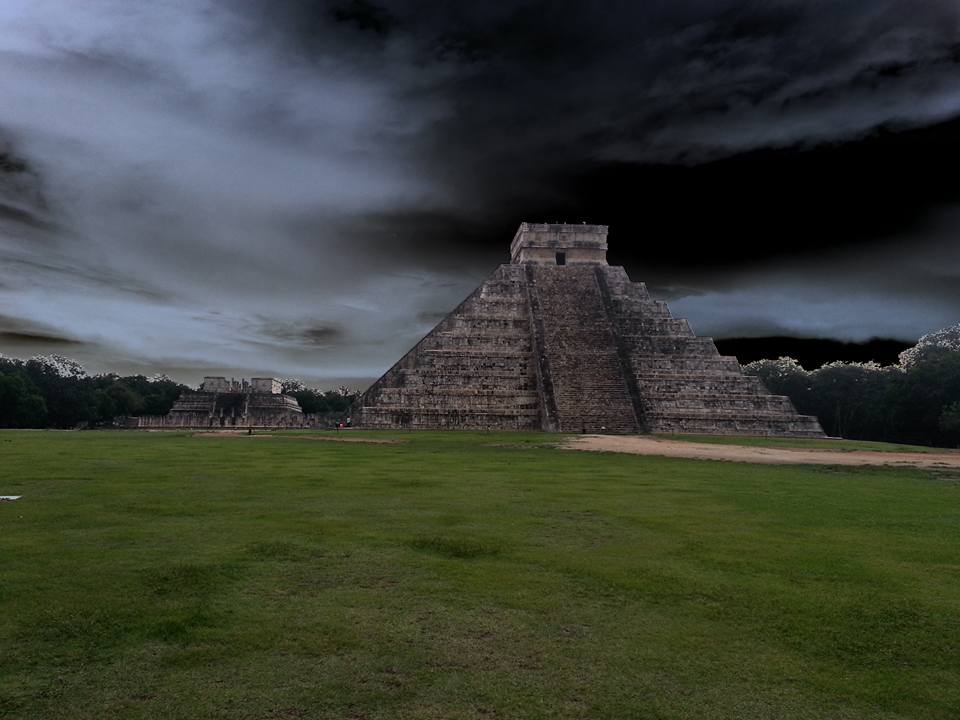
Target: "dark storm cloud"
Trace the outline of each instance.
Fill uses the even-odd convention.
[[[857,339],[871,335],[916,336],[957,311],[951,225],[960,193],[935,175],[953,169],[960,135],[960,12],[955,2],[890,0],[744,2],[727,0],[631,3],[505,2],[484,3],[177,0],[133,5],[119,0],[8,0],[0,12],[0,310],[104,350],[98,365],[243,368],[301,376],[376,375],[505,257],[519,220],[609,222],[612,259],[675,298],[699,330],[716,334],[801,333]]]
[[[0,128],[0,220],[4,220],[42,227],[46,224],[42,216],[46,208],[40,181],[36,172],[23,157],[19,155],[10,141],[5,139]]]
[[[429,136],[438,146],[438,161],[453,149],[475,164],[442,163],[466,173],[479,169],[500,174],[483,160],[491,155],[511,159],[507,172],[562,166],[573,160],[697,161],[722,153],[761,146],[839,139],[894,120],[925,122],[932,117],[948,117],[956,111],[954,71],[958,62],[957,7],[953,2],[876,2],[817,3],[806,0],[795,2],[724,2],[620,3],[601,9],[590,3],[497,3],[460,6],[444,3],[424,13],[422,5],[394,10],[418,51],[421,61],[453,68],[432,87],[452,99],[451,111]]]
[[[64,346],[70,346],[83,344],[73,338],[60,335],[54,328],[19,318],[0,315],[0,338],[7,346],[42,344]]]
[[[294,324],[277,324],[267,321],[264,326],[264,332],[271,337],[294,346],[318,347],[328,346],[338,342],[342,343],[347,340],[348,335],[342,328],[327,326],[306,326]]]
[[[620,261],[660,266],[749,262],[894,237],[939,204],[957,199],[957,193],[937,178],[939,168],[949,170],[960,130],[949,122],[960,110],[960,11],[954,2],[690,2],[613,4],[508,2],[463,5],[446,3],[352,3],[349,8],[385,19],[375,32],[351,22],[336,22],[344,6],[288,2],[259,17],[282,36],[292,35],[298,54],[347,45],[368,65],[389,64],[401,99],[414,115],[425,98],[436,111],[427,131],[412,138],[424,173],[454,189],[455,206],[405,207],[380,214],[381,226],[365,229],[375,243],[389,235],[381,254],[428,263],[454,253],[488,261],[490,243],[510,236],[519,218],[609,222]],[[646,238],[678,235],[690,243],[717,231],[737,236],[732,243],[711,243],[693,258],[675,242],[650,243]],[[375,218],[369,214],[354,219],[354,227],[369,226]],[[945,121],[940,132],[925,128]]]

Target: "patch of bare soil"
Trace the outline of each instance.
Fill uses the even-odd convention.
[[[293,436],[284,436],[288,439],[312,440],[321,441],[352,443],[392,445],[407,444],[408,440],[390,439],[384,439],[353,437],[338,435],[325,436],[317,435],[295,435]]]
[[[285,439],[308,440],[333,442],[390,445],[405,444],[407,440],[352,437],[344,435],[281,435]],[[271,438],[276,436],[269,434],[248,434],[245,430],[239,431],[215,431],[194,433],[192,437],[211,438],[220,438],[224,437],[237,438]]]
[[[207,438],[220,438],[225,437],[238,438],[242,437],[253,438],[268,438],[273,436],[262,434],[248,434],[245,430],[241,431],[237,430],[238,431],[214,431],[193,433],[192,437]]]
[[[640,436],[582,435],[573,437],[560,446],[565,449],[636,454],[693,459],[703,459],[765,464],[802,464],[859,466],[870,465],[883,465],[940,469],[960,469],[960,453],[916,453],[824,450],[804,448],[777,448],[690,442]]]

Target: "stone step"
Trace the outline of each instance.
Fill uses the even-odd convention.
[[[794,408],[789,399],[783,396],[752,394],[739,394],[719,393],[703,394],[645,393],[644,398],[651,408],[662,409],[728,409],[741,411],[746,410],[767,410],[777,412],[794,413]]]
[[[652,335],[673,335],[690,338],[696,337],[685,319],[669,317],[647,317],[635,315],[620,315],[615,318],[621,336],[628,338],[635,335],[643,336]]]
[[[669,309],[666,304],[658,301],[642,300],[626,297],[612,297],[611,301],[616,313],[620,316],[633,316],[637,318],[652,319],[672,319],[673,317]]]
[[[521,346],[511,347],[504,345],[491,345],[485,347],[479,344],[470,346],[453,348],[447,347],[426,347],[419,350],[423,360],[439,362],[448,362],[450,358],[464,358],[466,362],[487,359],[520,359],[526,361],[530,354],[530,348]]]
[[[416,388],[383,388],[378,391],[378,396],[381,401],[404,398],[436,402],[438,398],[446,398],[457,397],[469,399],[474,402],[502,402],[506,400],[513,404],[524,404],[537,401],[537,395],[535,389],[528,389],[524,392],[515,390],[505,390],[501,388],[491,389],[456,388],[439,388],[427,386]]]
[[[638,428],[619,357],[614,332],[593,267],[537,268],[532,271],[533,288],[541,314],[542,341],[550,376],[559,429],[568,432],[636,432]]]
[[[776,437],[819,438],[825,437],[819,425],[815,419],[808,424],[770,423],[765,424],[728,421],[712,421],[704,422],[698,421],[666,423],[648,426],[651,432],[661,433],[753,436]]]
[[[706,375],[737,376],[742,375],[739,364],[735,358],[729,358],[722,356],[702,357],[655,355],[639,355],[631,353],[630,357],[633,369],[638,377],[648,377],[652,379],[656,375],[664,374],[683,375],[697,374]]]
[[[654,382],[675,382],[692,383],[713,381],[726,384],[737,383],[743,381],[763,387],[759,379],[754,376],[746,375],[739,373],[723,372],[723,373],[686,370],[657,369],[637,373],[637,378],[642,377],[645,381]]]
[[[410,412],[415,409],[417,415],[425,419],[455,415],[464,418],[483,418],[487,419],[500,417],[513,419],[522,418],[534,418],[539,416],[539,410],[524,408],[511,408],[507,410],[495,410],[475,409],[451,411],[448,407],[426,408],[411,408],[406,405],[363,405],[360,409],[366,415],[395,415]]]
[[[653,357],[660,356],[666,359],[682,356],[705,358],[716,358],[721,357],[712,340],[708,338],[685,337],[674,335],[621,335],[632,357]]]
[[[529,358],[532,349],[527,345],[521,342],[491,342],[476,339],[472,341],[454,342],[445,347],[443,343],[430,342],[418,349],[417,360],[422,360],[442,362],[452,357],[461,357],[468,361],[486,358],[498,358],[507,359],[514,358],[525,360]]]
[[[716,409],[710,408],[681,408],[659,407],[649,411],[648,416],[654,418],[688,417],[717,418],[744,418],[742,410],[736,409],[720,408]],[[776,410],[758,410],[750,413],[749,418],[753,420],[773,420],[787,418],[808,417]]]
[[[514,331],[519,334],[528,332],[529,324],[526,318],[499,318],[486,316],[477,318],[455,318],[443,328],[444,332],[453,332],[457,329],[467,330],[471,335],[476,333],[482,335],[485,330],[495,330]]]
[[[487,384],[497,387],[501,387],[503,382],[531,377],[528,369],[516,367],[498,368],[472,368],[463,366],[451,365],[449,366],[423,366],[418,368],[402,369],[398,370],[396,385],[408,387],[415,383],[446,386],[450,388],[465,387]]]

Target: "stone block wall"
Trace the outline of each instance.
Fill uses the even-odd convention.
[[[232,382],[221,376],[206,376],[203,380],[200,386],[201,392],[229,392],[232,388]]]
[[[556,253],[563,253],[567,264],[601,263],[606,265],[607,239],[607,227],[600,225],[579,225],[522,223],[511,244],[511,264],[521,264],[528,263],[556,265]]]
[[[274,378],[251,378],[249,387],[252,392],[272,394],[280,394],[282,391],[282,385],[280,381]]]
[[[353,414],[355,424],[363,427],[402,428],[540,429],[539,397],[534,367],[531,361],[531,334],[523,268],[504,265],[395,365],[362,396]]]
[[[596,271],[603,276],[618,334],[628,349],[628,371],[635,379],[643,409],[644,425],[649,432],[797,436],[821,437],[823,433],[815,417],[799,415],[787,397],[771,395],[757,378],[743,375],[737,358],[720,356],[711,338],[697,338],[685,320],[672,318],[666,305],[652,299],[643,283],[631,282],[622,267],[605,267]]]
[[[178,428],[199,429],[222,428],[266,428],[301,427],[305,425],[305,418],[296,399],[287,395],[249,392],[233,392],[225,393],[201,391],[183,393],[166,416],[142,416],[137,419],[137,428]]]

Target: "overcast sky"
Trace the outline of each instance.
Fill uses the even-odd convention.
[[[90,370],[162,372],[192,383],[204,374],[297,376],[324,384],[377,377],[506,258],[513,232],[520,220],[609,223],[611,256],[688,318],[698,333],[717,337],[783,335],[862,341],[876,336],[906,340],[960,320],[960,185],[960,6],[952,0],[756,0],[665,0],[658,2],[325,3],[290,0],[153,0],[3,0],[0,14],[0,354],[60,353],[80,359]]]

